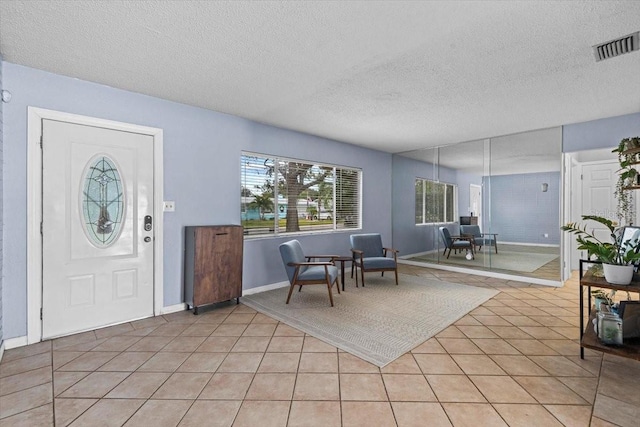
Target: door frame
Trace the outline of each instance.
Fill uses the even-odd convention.
[[[27,159],[27,345],[42,341],[42,320],[40,315],[43,304],[42,297],[43,243],[40,231],[42,219],[42,152],[41,148],[42,120],[46,119],[148,135],[153,138],[154,203],[153,212],[156,225],[154,234],[153,299],[154,315],[162,314],[163,304],[163,208],[163,129],[142,126],[45,109],[28,106]]]
[[[598,165],[618,162],[615,158],[605,158],[601,160],[596,160],[592,159],[580,161],[577,157],[580,152],[573,152],[563,153],[563,169],[562,167],[563,192],[561,208],[562,208],[561,219],[563,224],[574,221],[579,221],[579,217],[583,214],[582,208],[583,181],[581,178],[584,173],[583,170],[585,166]],[[568,280],[571,276],[573,269],[572,263],[580,258],[577,249],[575,249],[575,238],[567,233],[561,233],[561,243],[563,258],[562,262],[563,280]],[[636,223],[640,218],[640,197],[636,197],[635,201],[636,207]],[[591,151],[608,150],[604,149],[584,150],[582,151]]]
[[[584,185],[583,175],[585,166],[592,166],[616,163],[611,159],[580,161],[577,159],[575,153],[563,153],[563,168],[562,172],[563,186],[563,194],[569,195],[565,198],[563,195],[562,214],[562,224],[577,221],[581,223],[580,217],[583,215],[582,208]],[[570,278],[575,265],[576,269],[581,256],[576,244],[574,236],[567,233],[561,232],[561,243],[563,259],[562,262],[563,281]]]
[[[561,200],[560,209],[561,210],[560,219],[562,225],[571,222],[572,216],[576,208],[573,198],[578,196],[580,192],[576,190],[577,184],[573,168],[578,163],[572,153],[563,153],[562,156],[561,182],[562,182],[560,196]],[[560,234],[561,256],[561,280],[563,283],[571,277],[573,253],[571,241],[574,241],[562,232]]]

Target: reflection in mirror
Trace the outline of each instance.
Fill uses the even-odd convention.
[[[448,229],[454,240],[450,243],[463,248],[440,258],[440,263],[458,266],[480,268],[490,268],[491,257],[490,248],[498,248],[495,244],[495,236],[489,236],[489,223],[486,208],[483,177],[488,175],[489,156],[488,141],[473,141],[439,148],[439,169],[449,171],[453,182],[457,190],[456,198],[457,212],[452,221],[441,225]]]
[[[424,181],[429,180],[437,182],[440,173],[437,168],[438,160],[438,149],[426,149],[411,152],[409,156],[393,155],[392,204],[393,234],[393,242],[402,242],[402,254],[411,254],[415,257],[424,257],[416,262],[437,263],[439,246],[436,234],[436,224],[429,224],[424,211],[426,204],[432,204],[426,198]],[[432,210],[438,207],[431,206]]]
[[[561,127],[398,154],[393,159],[393,245],[400,250],[405,261],[411,263],[424,263],[442,268],[461,268],[538,279],[540,283],[555,284],[560,281],[560,249]]]
[[[620,245],[620,249],[619,253],[623,255],[627,253],[630,250],[637,248],[638,244],[640,241],[640,227],[630,226],[625,226],[621,235]]]

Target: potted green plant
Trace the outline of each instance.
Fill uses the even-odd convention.
[[[587,231],[587,224],[581,225],[577,223],[569,223],[561,227],[562,230],[576,235],[579,250],[586,250],[589,257],[594,256],[603,263],[603,267],[605,278],[609,283],[624,285],[628,285],[632,280],[634,269],[633,263],[640,260],[640,239],[623,241],[621,236],[616,227],[618,224],[604,217],[589,215],[582,216],[583,221],[594,221],[603,225],[610,231],[611,242],[604,242],[597,238],[591,233]]]
[[[631,225],[635,218],[635,211],[634,196],[632,192],[628,191],[629,187],[640,185],[639,180],[640,176],[637,169],[632,166],[640,163],[640,137],[623,138],[617,147],[612,150],[613,153],[617,153],[620,167],[616,188],[614,193],[617,199],[617,215],[620,221],[624,221],[625,224]]]

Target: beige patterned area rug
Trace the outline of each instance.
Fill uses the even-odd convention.
[[[393,275],[383,277],[369,273],[366,278],[366,287],[356,288],[353,283],[348,284],[344,292],[339,296],[333,287],[334,307],[330,307],[326,286],[303,286],[301,293],[296,288],[289,304],[285,305],[288,287],[282,288],[242,297],[242,303],[256,310],[381,367],[385,366],[403,354],[419,345],[498,293],[494,290],[439,281],[434,279],[399,274],[399,286],[394,283]]]

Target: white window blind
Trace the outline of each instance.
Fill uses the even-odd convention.
[[[241,220],[247,236],[339,230],[347,228],[360,228],[361,184],[361,170],[352,168],[252,153],[243,153],[241,159]]]

